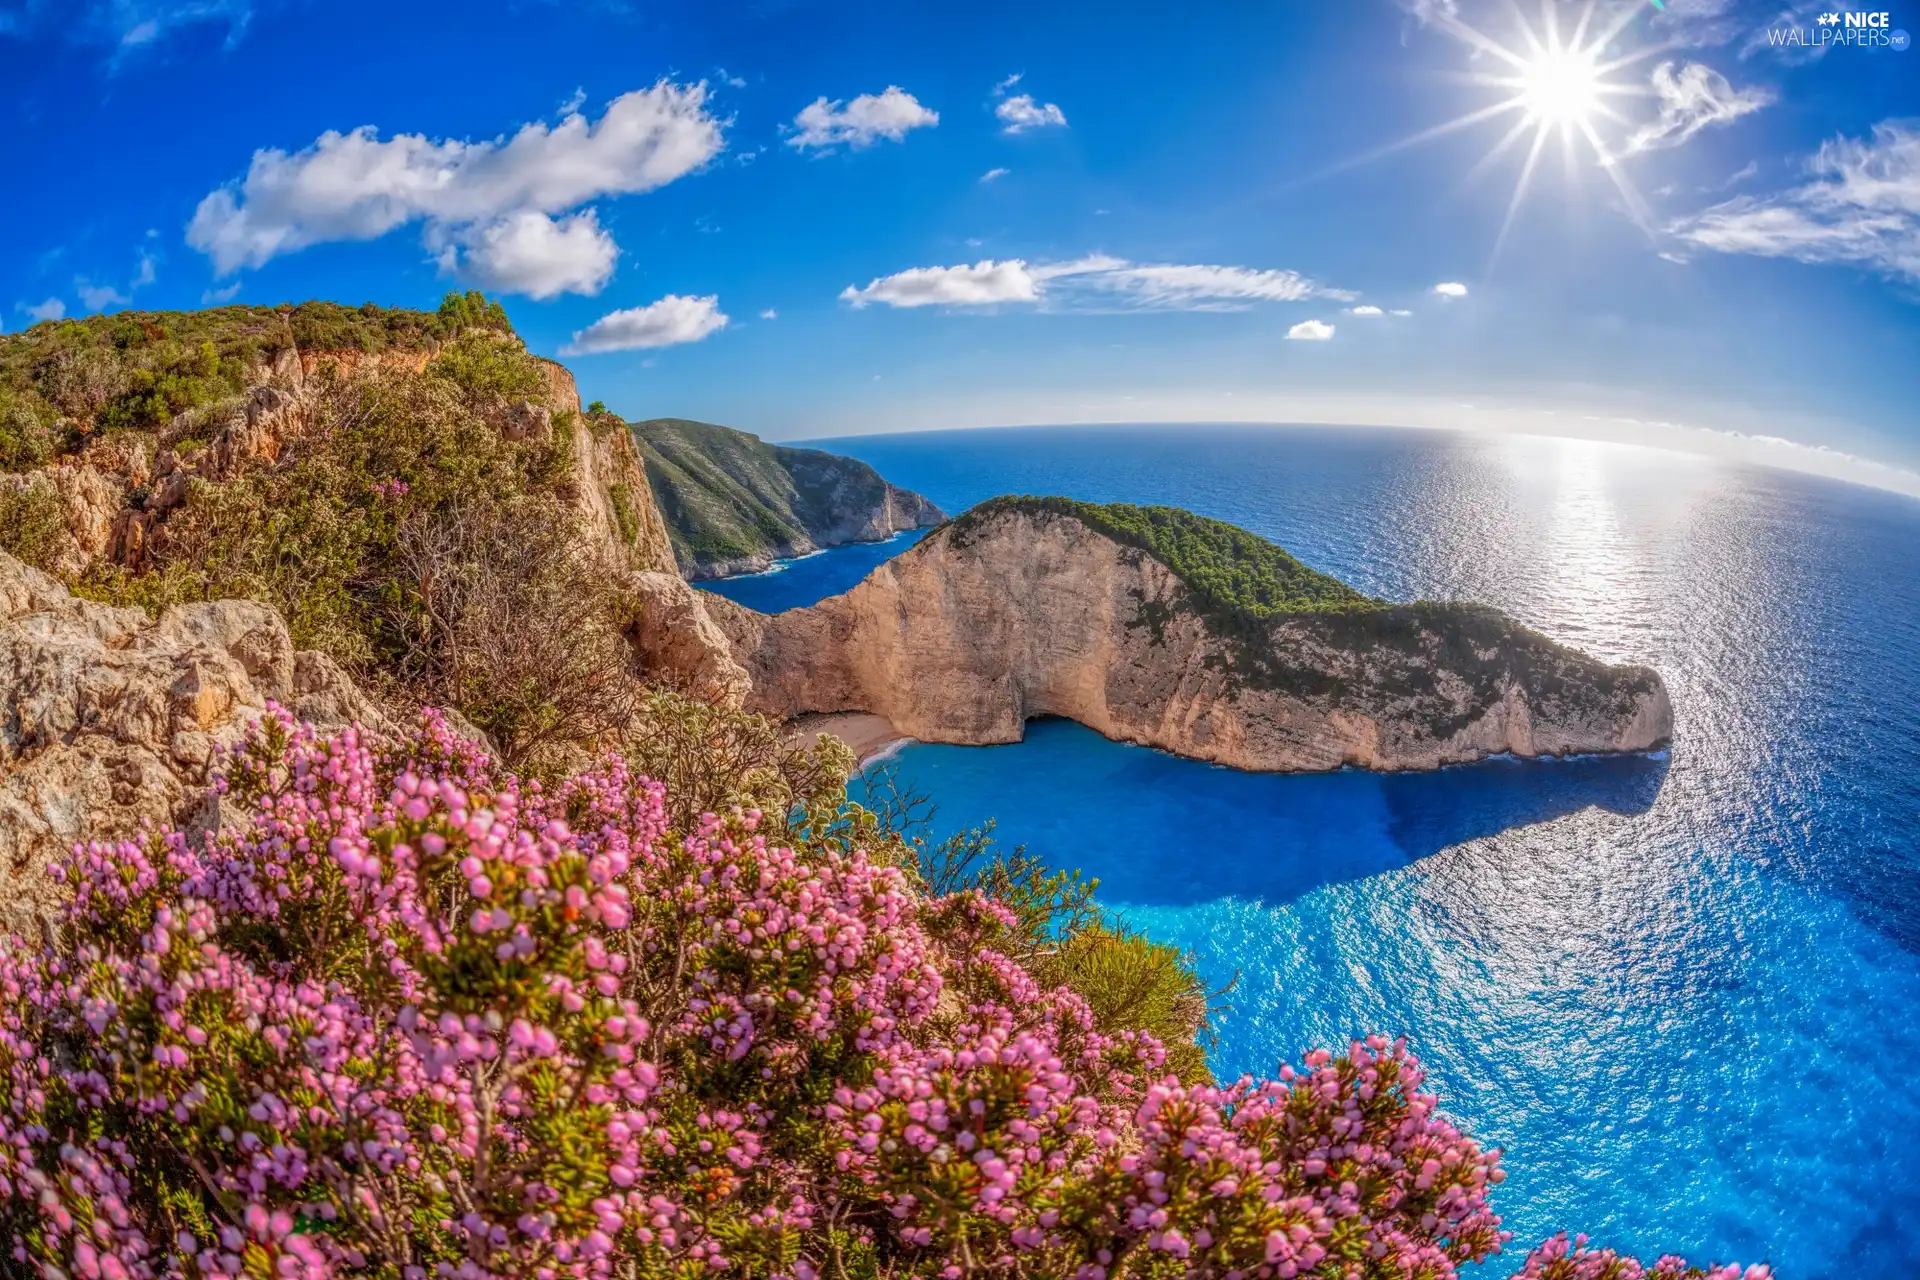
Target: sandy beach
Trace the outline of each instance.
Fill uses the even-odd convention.
[[[904,738],[885,717],[868,713],[849,712],[805,715],[793,719],[791,726],[795,738],[810,742],[825,733],[839,738],[850,746],[862,765]]]

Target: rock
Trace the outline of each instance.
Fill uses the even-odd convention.
[[[864,711],[884,716],[905,736],[933,742],[976,744],[1018,742],[1027,719],[1066,716],[1112,738],[1249,770],[1427,769],[1507,752],[1527,756],[1654,749],[1671,739],[1673,713],[1661,678],[1648,668],[1611,666],[1556,644],[1489,609],[1460,605],[1370,606],[1349,611],[1281,615],[1250,641],[1216,633],[1185,582],[1161,560],[1068,516],[1009,508],[970,525],[949,524],[876,571],[848,594],[770,617],[709,595],[703,602],[753,683],[747,707],[783,718],[818,712]]]
[[[272,700],[324,729],[356,722],[377,730],[388,727],[384,717],[324,654],[296,653],[280,616],[260,604],[233,600],[172,607],[155,620],[139,610],[115,608],[75,598],[52,578],[0,552],[0,816],[0,881],[7,889],[0,922],[16,929],[46,910],[55,897],[45,868],[77,840],[122,838],[142,823],[202,823],[206,784],[219,749],[236,741]]]
[[[733,659],[728,639],[707,613],[705,602],[720,599],[694,590],[674,572],[634,573],[631,580],[639,608],[626,629],[640,668],[648,680],[697,695],[730,708],[741,707],[752,687],[746,671]]]
[[[573,416],[574,501],[588,545],[614,568],[646,572],[678,572],[666,526],[652,494],[643,460],[630,434],[616,422],[612,429],[597,431],[585,415]]]
[[[552,414],[549,409],[530,400],[522,400],[507,409],[502,432],[507,439],[517,441],[546,441],[552,437]]]

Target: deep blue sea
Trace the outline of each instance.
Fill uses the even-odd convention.
[[[1257,530],[1316,566],[1382,597],[1484,599],[1568,644],[1660,669],[1676,699],[1676,742],[1668,757],[1489,763],[1424,775],[1251,776],[1114,743],[1066,722],[1035,722],[1022,745],[988,748],[907,745],[893,761],[903,782],[935,797],[939,832],[997,817],[1002,837],[1099,877],[1102,897],[1151,934],[1190,949],[1209,983],[1232,986],[1212,1057],[1219,1074],[1268,1073],[1306,1049],[1377,1030],[1410,1037],[1451,1113],[1485,1142],[1503,1147],[1509,1176],[1497,1199],[1519,1248],[1565,1226],[1634,1252],[1773,1262],[1784,1280],[1920,1276],[1920,516],[1920,502],[1860,488],[1645,449],[1555,440],[1355,429],[1146,427],[983,430],[826,441],[954,511],[1007,491],[1183,506]],[[801,605],[848,587],[906,540],[823,555],[722,590],[763,610]]]

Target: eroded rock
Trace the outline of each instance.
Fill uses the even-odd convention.
[[[47,865],[80,839],[114,839],[134,833],[144,819],[161,825],[195,823],[218,751],[238,739],[272,700],[324,729],[355,722],[380,730],[386,718],[325,655],[295,652],[282,618],[264,605],[232,600],[172,607],[153,620],[140,610],[111,607],[74,597],[50,577],[0,552],[0,807],[0,923],[16,928],[34,921],[53,901]]]

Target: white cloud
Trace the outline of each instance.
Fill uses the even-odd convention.
[[[1362,304],[1348,309],[1348,314],[1365,317],[1378,317],[1385,314],[1382,308],[1369,304]]]
[[[1293,271],[1200,264],[1144,264],[1097,254],[1065,262],[1030,264],[1021,259],[988,260],[970,265],[914,268],[842,291],[841,298],[859,307],[878,301],[897,307],[931,306],[988,306],[1006,303],[1037,303],[1065,310],[1242,310],[1261,302],[1347,297],[1344,291],[1328,289]]]
[[[496,253],[530,242],[537,232],[500,230],[515,215],[563,213],[602,196],[647,192],[696,170],[723,149],[722,125],[707,109],[705,84],[683,86],[664,80],[615,99],[596,122],[572,112],[555,125],[530,122],[509,138],[473,142],[405,133],[383,141],[372,127],[328,133],[293,155],[275,148],[256,151],[244,179],[203,198],[187,230],[188,243],[210,257],[223,276],[320,243],[374,239],[411,222],[425,223],[430,248],[473,251],[491,233]],[[575,218],[553,228],[572,237],[567,243],[580,255],[589,237]]]
[[[982,183],[991,183],[1009,174],[1010,170],[1004,167],[996,167],[984,173],[979,180]]]
[[[1434,286],[1432,292],[1440,296],[1448,298],[1460,298],[1468,295],[1468,289],[1465,284],[1458,282],[1443,282]]]
[[[125,306],[131,302],[131,296],[122,293],[115,287],[103,285],[94,285],[83,279],[75,279],[76,291],[84,308],[89,311],[97,312],[113,306]]]
[[[1811,182],[1765,196],[1741,196],[1674,223],[1668,231],[1691,245],[1719,252],[1785,258],[1811,263],[1841,263],[1862,266],[1911,281],[1920,281],[1920,123],[1888,121],[1875,126],[1870,139],[1839,137],[1826,142],[1806,163]]]
[[[938,305],[977,306],[1037,301],[1040,285],[1025,263],[1019,260],[986,260],[971,265],[914,268],[874,280],[862,288],[848,286],[839,297],[859,309],[877,301],[898,308]]]
[[[593,208],[561,219],[530,209],[460,232],[460,243],[446,245],[441,255],[442,266],[485,288],[545,300],[566,292],[596,295],[611,277],[620,250],[610,234],[601,228]]]
[[[1053,103],[1038,104],[1031,95],[1021,94],[1002,100],[995,109],[995,115],[1005,126],[1004,133],[1016,134],[1037,128],[1067,126],[1067,120],[1061,108]]]
[[[1391,315],[1397,317],[1410,317],[1414,313],[1410,310],[1402,309],[1398,309],[1390,312]]]
[[[581,355],[661,347],[696,342],[727,326],[729,318],[719,310],[717,295],[687,297],[670,293],[652,304],[611,312],[574,334],[571,342],[561,349],[564,355]]]
[[[1678,147],[1709,126],[1729,123],[1772,104],[1777,99],[1773,90],[1762,85],[1736,90],[1723,74],[1699,62],[1686,63],[1676,73],[1673,62],[1663,62],[1652,71],[1651,85],[1658,102],[1658,116],[1635,131],[1624,146],[1627,153]]]
[[[863,94],[846,103],[821,97],[798,113],[794,122],[799,131],[786,142],[796,148],[828,148],[844,144],[859,148],[883,138],[898,142],[912,129],[938,125],[939,114],[924,107],[913,95],[896,86],[888,86],[880,95]]]
[[[201,299],[202,305],[216,305],[228,303],[237,296],[242,286],[242,281],[237,280],[222,288],[211,288],[204,290]]]
[[[773,308],[768,308],[761,311],[759,314],[760,319],[769,321],[776,320],[778,316],[777,310]]]
[[[57,297],[50,297],[37,304],[16,304],[17,308],[35,322],[63,319],[66,313],[65,303]]]
[[[992,91],[994,97],[1000,97],[1023,79],[1024,72],[1015,72],[996,83]]]
[[[1287,340],[1308,341],[1327,341],[1332,339],[1335,333],[1335,326],[1316,319],[1312,319],[1292,325],[1286,336]]]

